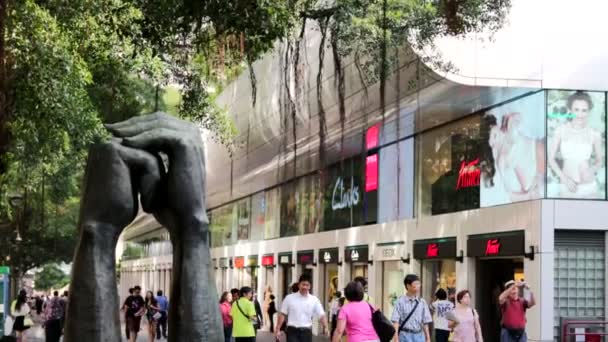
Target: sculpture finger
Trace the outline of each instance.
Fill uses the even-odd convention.
[[[155,128],[162,128],[171,129],[182,133],[192,131],[193,124],[164,113],[156,113],[144,116],[135,117],[125,121],[114,124],[108,124],[104,126],[115,135],[119,137],[127,137],[136,135]]]
[[[164,167],[159,156],[150,153],[145,151],[113,143],[122,159],[123,159],[131,171],[132,175],[135,179],[134,181],[139,187],[138,191],[140,195],[140,201],[143,209],[147,212],[151,212],[157,208],[159,201],[161,197],[159,193],[162,188],[161,184],[164,171]]]
[[[130,137],[125,137],[123,140],[123,145],[154,152],[161,151],[170,154],[172,148],[184,134],[168,128],[154,128]]]

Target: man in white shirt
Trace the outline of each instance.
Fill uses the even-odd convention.
[[[280,328],[287,317],[287,342],[312,342],[312,322],[313,317],[319,318],[321,325],[326,336],[329,336],[326,316],[322,306],[318,298],[309,293],[311,285],[310,275],[304,274],[300,276],[298,284],[299,291],[291,294],[286,297],[282,303],[275,334],[277,340],[282,333]]]

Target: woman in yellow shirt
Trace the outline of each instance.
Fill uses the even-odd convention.
[[[233,321],[233,329],[232,334],[235,339],[235,342],[255,342],[256,333],[254,327],[254,320],[257,319],[254,305],[252,301],[253,293],[252,289],[249,287],[244,287],[240,289],[240,294],[239,299],[232,304],[231,313]]]

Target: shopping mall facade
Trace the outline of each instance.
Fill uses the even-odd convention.
[[[391,313],[393,300],[403,292],[402,279],[407,272],[420,274],[423,284],[422,296],[428,300],[439,286],[452,292],[468,288],[481,317],[486,341],[495,341],[498,318],[495,299],[502,283],[511,279],[526,279],[539,304],[527,313],[530,341],[556,341],[563,319],[605,320],[608,308],[606,292],[608,209],[606,182],[606,97],[608,89],[608,47],[590,39],[608,32],[601,24],[608,5],[595,1],[582,1],[585,6],[572,7],[569,2],[516,0],[507,25],[490,40],[468,39],[442,39],[436,44],[444,59],[456,65],[450,72],[438,71],[412,57],[401,60],[401,67],[387,80],[385,109],[381,108],[378,83],[363,85],[353,62],[345,63],[345,118],[341,119],[332,58],[325,58],[321,109],[316,84],[319,37],[312,30],[307,36],[301,81],[303,99],[295,101],[296,115],[291,115],[284,79],[284,53],[282,45],[254,66],[257,76],[257,104],[251,106],[251,83],[245,74],[225,89],[217,101],[227,109],[239,129],[241,146],[230,159],[224,148],[207,139],[207,190],[213,261],[218,291],[249,285],[261,295],[269,286],[279,301],[302,272],[313,276],[313,290],[326,304],[333,293],[359,274],[369,279],[368,292],[385,312]],[[145,245],[146,257],[121,261],[121,296],[130,285],[141,284],[145,289],[170,291],[171,253],[167,232],[149,216],[140,216],[122,236],[121,242]],[[325,112],[326,133],[319,135],[320,112]]]

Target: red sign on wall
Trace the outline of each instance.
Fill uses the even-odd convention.
[[[478,166],[479,162],[479,158],[478,158],[468,163],[466,161],[462,161],[458,176],[456,188],[457,190],[463,188],[478,186],[480,185],[480,170]]]
[[[377,190],[378,186],[378,154],[367,156],[366,161],[365,187],[366,192]]]
[[[366,146],[367,150],[373,149],[374,148],[378,146],[379,142],[379,126],[377,125],[371,126],[373,127],[368,128],[366,135]]]
[[[274,255],[265,255],[267,256],[262,256],[262,266],[273,266],[274,264]]]
[[[500,252],[500,247],[501,245],[498,239],[491,239],[487,241],[485,254],[488,256],[493,255],[498,255]]]
[[[427,258],[433,258],[437,257],[439,252],[439,248],[438,244],[434,243],[427,245],[427,252],[426,254]]]
[[[243,257],[235,257],[234,260],[234,266],[237,268],[244,268],[245,264],[245,258]]]

